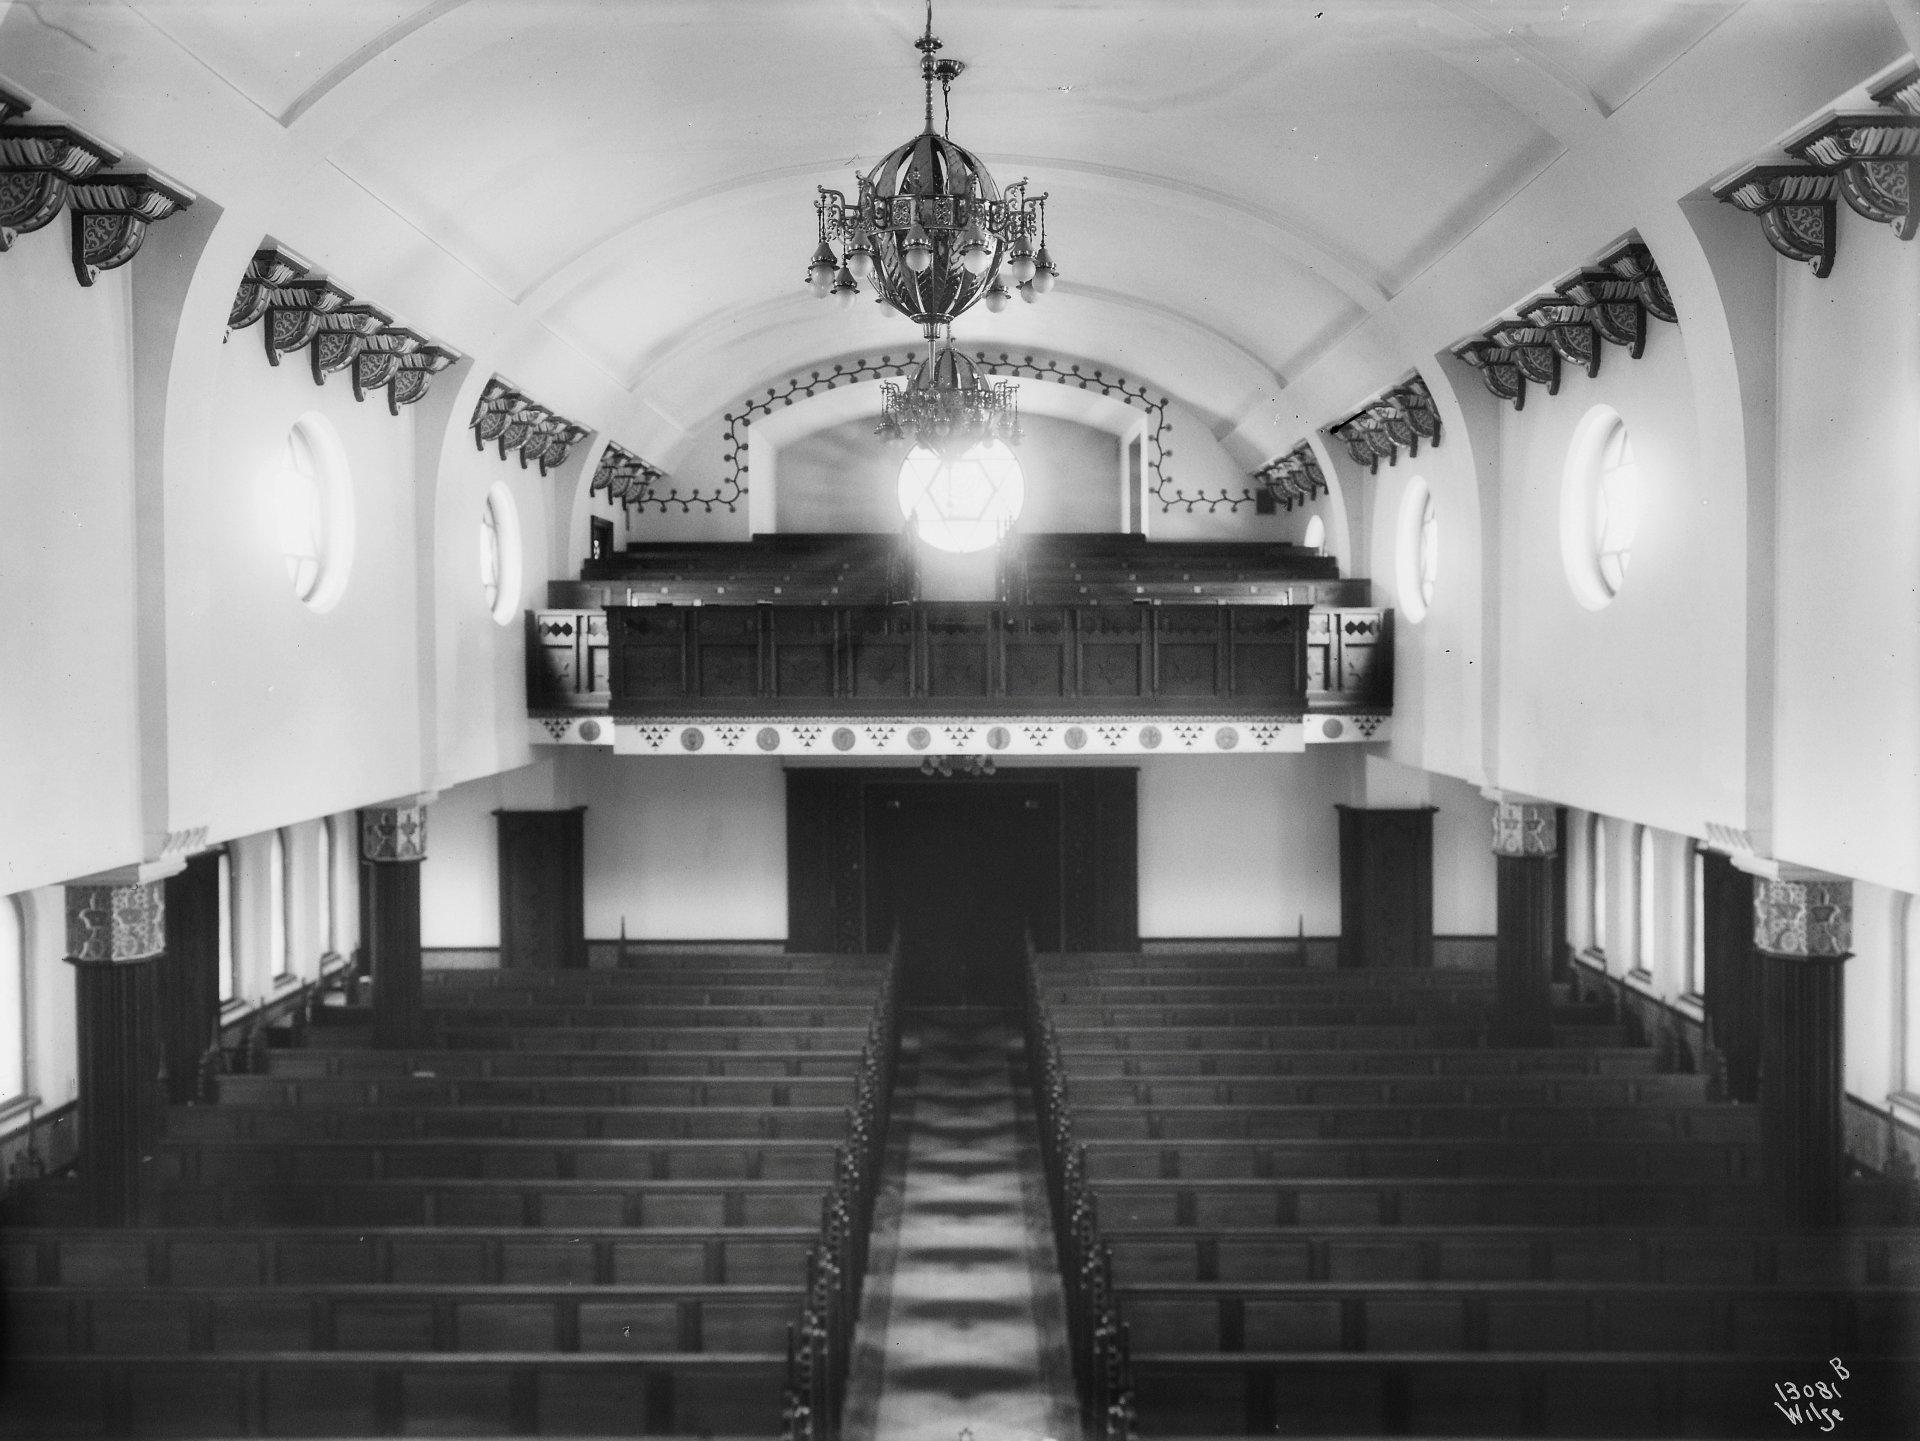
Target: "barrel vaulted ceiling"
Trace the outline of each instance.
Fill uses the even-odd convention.
[[[952,93],[952,137],[982,155],[1003,184],[1024,175],[1049,193],[1049,239],[1063,279],[1039,305],[970,313],[957,329],[962,341],[1086,358],[1153,379],[1227,430],[1300,378],[1741,8],[1694,0],[938,0],[934,29],[968,68]],[[682,434],[752,386],[832,356],[906,349],[918,338],[907,321],[863,298],[848,312],[810,297],[802,271],[814,242],[813,187],[841,186],[920,127],[919,0],[131,0],[118,29],[190,63],[394,218],[438,264],[450,259],[505,308]],[[10,32],[60,26],[85,39],[97,5],[13,4]]]

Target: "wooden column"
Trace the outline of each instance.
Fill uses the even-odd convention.
[[[426,856],[426,819],[424,805],[409,804],[361,810],[360,815],[367,931],[364,939],[373,979],[373,1041],[377,1047],[406,1048],[419,1043],[423,1017],[420,928],[420,865]]]
[[[1727,1100],[1750,1105],[1758,1101],[1763,1026],[1760,969],[1754,953],[1754,878],[1736,868],[1729,856],[1710,850],[1703,857],[1702,919],[1704,928],[1703,1001],[1708,1045],[1721,1057]]]
[[[219,947],[219,857],[209,851],[189,858],[183,871],[165,880],[166,951],[157,965],[156,989],[167,1099],[176,1105],[200,1099],[202,1076],[215,1059],[220,1006]]]
[[[1843,1116],[1843,964],[1850,954],[1851,881],[1829,879],[1781,879],[1758,876],[1754,885],[1754,940],[1763,1018],[1760,1064],[1760,1094],[1763,1155],[1769,1189],[1786,1215],[1800,1226],[1814,1227],[1836,1225],[1841,1217],[1841,1194],[1846,1164]]]
[[[1432,807],[1398,808],[1363,808],[1339,806],[1341,914],[1338,962],[1341,967],[1431,968],[1433,953],[1432,854]]]
[[[584,968],[589,964],[584,917],[584,806],[565,810],[496,811],[500,924],[500,963],[502,967]]]
[[[1555,868],[1558,835],[1556,810],[1553,806],[1502,799],[1496,803],[1493,825],[1497,894],[1496,1004],[1491,1035],[1497,1044],[1516,1046],[1549,1046],[1553,1043],[1551,985],[1559,937],[1554,930]]]
[[[143,877],[139,867],[66,887],[67,960],[76,967],[76,1013],[79,1049],[79,1177],[93,1225],[123,1226],[137,1223],[141,1208],[141,1160],[157,1137],[163,1105],[160,1035],[155,997],[155,964],[165,952],[165,893],[162,879]]]

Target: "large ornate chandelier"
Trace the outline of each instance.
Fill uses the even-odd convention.
[[[937,80],[946,110],[952,83],[966,67],[959,60],[935,59],[942,43],[932,34],[932,4],[928,1],[925,34],[917,41],[925,92],[925,129],[858,178],[857,198],[820,186],[816,207],[820,239],[807,272],[813,293],[849,305],[864,280],[882,300],[919,325],[932,351],[907,387],[889,386],[880,434],[929,442],[970,430],[972,439],[1017,438],[1011,384],[985,385],[971,362],[951,349],[952,320],[983,299],[989,312],[999,313],[1017,292],[1028,303],[1050,291],[1059,272],[1045,244],[1045,195],[1028,196],[1024,178],[1002,192],[983,162],[934,126],[933,91]]]

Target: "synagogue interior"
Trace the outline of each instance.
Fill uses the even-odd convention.
[[[1914,1437],[1920,1424],[1920,0],[0,0],[0,1437],[779,1437],[786,1441],[1148,1441],[1161,1437]]]

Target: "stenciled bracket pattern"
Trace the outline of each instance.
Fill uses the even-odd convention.
[[[256,251],[236,291],[228,319],[228,334],[260,324],[267,359],[278,366],[281,357],[306,348],[315,385],[323,385],[330,374],[349,373],[356,402],[384,389],[391,415],[426,396],[433,378],[458,360],[458,353],[394,322],[386,310],[360,302],[334,280],[309,274],[307,263],[274,246]]]
[[[1410,458],[1418,455],[1423,439],[1437,448],[1441,441],[1441,420],[1427,385],[1417,373],[1404,383],[1386,390],[1346,420],[1329,427],[1329,433],[1344,446],[1355,463],[1367,467],[1370,474],[1376,474],[1381,459],[1394,466],[1403,449]]]
[[[1767,243],[1786,259],[1807,265],[1818,278],[1832,273],[1837,253],[1837,202],[1842,200],[1864,219],[1890,225],[1901,240],[1913,240],[1920,228],[1920,90],[1920,63],[1903,68],[1869,94],[1879,111],[1826,114],[1785,144],[1791,162],[1763,161],[1747,165],[1712,188],[1715,197],[1759,217]]]
[[[667,474],[659,467],[620,446],[609,443],[603,452],[590,487],[590,495],[605,491],[610,499],[624,506],[643,504],[653,493],[655,487]]]
[[[10,249],[20,236],[46,227],[65,209],[70,215],[72,265],[78,283],[90,287],[101,272],[127,265],[139,251],[151,224],[190,206],[196,197],[191,191],[154,173],[115,173],[105,170],[123,160],[122,152],[68,125],[19,125],[15,119],[31,110],[31,101],[0,86],[0,252]]]
[[[1289,451],[1253,472],[1252,479],[1261,488],[1268,503],[1263,510],[1277,506],[1289,512],[1298,504],[1305,504],[1328,491],[1328,484],[1309,444],[1303,440]]]
[[[1648,317],[1677,324],[1677,312],[1649,248],[1635,239],[1615,248],[1595,266],[1580,270],[1550,293],[1534,297],[1520,307],[1516,318],[1499,321],[1487,331],[1453,346],[1452,353],[1477,370],[1490,394],[1523,410],[1529,383],[1545,387],[1547,395],[1557,394],[1566,364],[1597,377],[1606,344],[1622,347],[1635,359],[1644,354]]]
[[[503,461],[516,452],[522,467],[537,466],[543,477],[566,460],[573,447],[588,435],[588,429],[540,405],[496,376],[490,378],[469,422],[479,450],[495,444]]]

